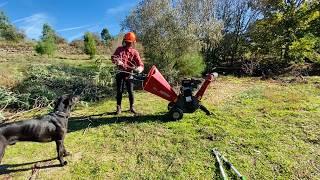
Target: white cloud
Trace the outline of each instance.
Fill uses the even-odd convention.
[[[68,40],[71,41],[77,39],[78,39],[84,36],[85,32],[94,32],[98,30],[99,29],[99,25],[94,25],[90,27],[89,27],[82,31],[70,37],[68,37]]]
[[[93,25],[82,25],[84,26],[79,26],[66,28],[57,30],[57,32],[63,32],[75,30],[87,28]]]
[[[14,25],[15,24],[26,33],[27,37],[28,37],[32,39],[37,39],[41,36],[43,24],[48,23],[49,23],[50,19],[45,13],[37,13],[30,16],[18,19],[13,21]]]
[[[115,7],[107,9],[107,14],[111,15],[115,15],[127,12],[133,7],[136,5],[133,3],[129,3],[125,5],[122,5]]]
[[[8,4],[8,1],[2,3],[0,3],[0,7],[2,7]]]

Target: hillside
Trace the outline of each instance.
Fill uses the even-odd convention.
[[[54,143],[41,144],[37,143],[18,143],[14,146],[10,146],[7,150],[0,167],[1,173],[0,178],[9,179],[25,179],[30,177],[40,179],[74,179],[78,178],[87,179],[139,179],[143,178],[156,179],[207,179],[218,178],[219,172],[214,158],[210,152],[212,148],[217,148],[237,167],[239,171],[250,179],[320,179],[320,120],[319,77],[307,78],[306,83],[288,83],[284,81],[261,81],[255,78],[238,78],[221,76],[210,88],[204,97],[203,103],[216,115],[208,117],[201,112],[185,115],[181,121],[171,122],[165,117],[167,102],[146,92],[140,91],[136,93],[137,108],[143,115],[135,117],[126,112],[119,116],[108,115],[115,110],[115,100],[111,97],[102,99],[97,102],[87,103],[83,102],[78,104],[69,122],[69,131],[66,137],[65,146],[73,154],[67,158],[69,164],[64,167],[58,167]],[[92,69],[91,61],[57,60],[32,60],[32,63],[49,64],[59,66],[81,67],[88,70]],[[42,115],[47,113],[47,108],[25,113],[15,120],[21,120]],[[23,69],[25,63],[17,60],[18,62],[7,65],[6,69],[19,67],[16,63]],[[124,109],[128,109],[127,97],[125,98]],[[24,82],[22,74],[20,82]]]

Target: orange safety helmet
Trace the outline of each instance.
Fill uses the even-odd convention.
[[[129,33],[125,34],[124,39],[125,42],[136,42],[136,35],[132,32],[127,32]]]

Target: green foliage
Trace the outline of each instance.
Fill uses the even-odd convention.
[[[294,1],[274,1],[270,0],[262,1],[245,0],[235,1],[224,0],[217,2],[206,0],[201,2],[192,0],[182,1],[154,1],[146,0],[141,2],[127,18],[123,23],[123,27],[128,29],[137,33],[144,46],[144,53],[149,63],[157,65],[164,73],[169,78],[175,78],[184,73],[180,73],[179,62],[187,54],[198,54],[200,51],[204,56],[207,67],[206,70],[210,71],[217,66],[235,66],[240,67],[245,66],[250,62],[251,69],[246,68],[250,74],[258,74],[273,73],[277,74],[279,69],[287,67],[294,63],[307,61],[318,62],[319,47],[318,39],[318,28],[320,16],[319,9],[319,3],[313,0],[308,2],[302,0]],[[218,22],[223,22],[223,28]],[[200,16],[198,12],[205,13]],[[221,36],[221,31],[223,36],[220,42]],[[274,66],[279,68],[274,70]]]
[[[38,41],[37,45],[35,46],[35,50],[38,54],[43,55],[45,54],[50,56],[54,55],[55,52],[57,48],[56,45],[56,41],[55,43],[56,36],[54,31],[49,24],[44,24],[43,27],[41,39],[42,40]]]
[[[108,97],[113,94],[111,93],[112,87],[108,86],[108,84],[97,83],[95,78],[97,69],[94,67],[74,67],[65,65],[61,65],[55,66],[56,65],[48,66],[35,65],[28,68],[25,73],[25,78],[22,82],[15,86],[12,90],[17,96],[15,96],[19,99],[19,103],[15,102],[9,106],[13,108],[28,109],[35,107],[43,107],[48,106],[54,99],[63,94],[81,94],[82,100],[87,101],[95,101],[105,97]]]
[[[29,102],[27,100],[26,102],[26,97],[30,95],[24,94],[18,94],[7,89],[1,88],[0,89],[0,113],[4,110],[9,107],[11,108],[14,107],[18,107],[22,109],[29,108],[30,108]]]
[[[107,28],[104,28],[101,32],[101,38],[103,41],[105,45],[109,46],[110,42],[111,39],[112,41],[112,37],[109,32]]]
[[[44,41],[48,39],[53,39],[54,43],[57,44],[61,44],[66,43],[66,40],[58,35],[56,33],[52,27],[48,24],[47,23],[43,25],[42,35],[41,39]]]
[[[177,69],[179,69],[179,76],[181,77],[190,76],[194,76],[198,77],[202,75],[200,74],[203,73],[205,69],[205,65],[204,60],[202,55],[200,54],[192,53],[194,54],[186,54],[180,57],[178,62],[177,63]]]
[[[114,77],[116,73],[114,67],[111,65],[110,67],[110,63],[105,63],[112,61],[109,59],[105,59],[101,57],[97,57],[99,58],[96,58],[95,63],[97,67],[97,71],[94,78],[97,84],[104,86],[112,86],[114,82]]]
[[[43,25],[42,35],[41,39],[44,40],[52,38],[54,38],[55,34],[54,29],[53,31],[52,27],[48,24],[47,23]]]
[[[54,55],[54,54],[56,50],[56,45],[53,38],[49,38],[44,40],[39,41],[35,47],[35,51],[39,54],[41,55],[45,55],[45,54],[50,56]]]
[[[11,92],[8,90],[0,87],[0,112],[6,108],[8,106],[13,103],[17,101],[17,99],[13,92]]]
[[[292,43],[292,44],[290,47],[290,49],[291,57],[297,61],[303,62],[306,59],[319,63],[320,63],[320,54],[318,53],[314,50],[318,42],[319,44],[320,40],[320,37],[316,37],[311,34],[307,34],[307,35],[303,37]]]
[[[185,1],[177,1],[175,2],[167,0],[164,1],[160,0],[150,1],[152,0],[144,0],[136,8],[126,19],[123,23],[123,27],[131,31],[136,32],[144,47],[144,53],[149,64],[156,64],[159,68],[170,81],[176,80],[178,76],[187,73],[186,69],[178,69],[180,68],[184,68],[186,63],[179,62],[179,61],[188,59],[184,57],[194,53],[198,54],[203,46],[204,48],[209,44],[215,44],[220,40],[221,24],[212,17],[214,12],[210,5],[214,3],[212,0],[205,0],[204,3],[195,0]],[[202,10],[206,8],[206,12]]]
[[[22,41],[26,38],[25,37],[24,33],[18,30],[11,24],[10,23],[8,18],[4,13],[3,11],[0,11],[0,40],[2,40],[16,42]]]
[[[284,63],[288,64],[291,62],[301,62],[306,58],[312,61],[317,61],[315,49],[315,41],[310,37],[316,37],[317,30],[309,27],[318,20],[320,16],[318,8],[315,8],[316,1],[307,2],[300,0],[298,1],[265,1],[270,5],[261,7],[264,17],[263,19],[259,20],[252,26],[251,37],[258,47],[259,51],[265,55],[271,55],[279,59]]]
[[[93,59],[95,57],[97,49],[96,51],[96,42],[94,37],[92,33],[88,32],[86,32],[84,36],[84,52],[89,55],[90,55],[90,58]]]

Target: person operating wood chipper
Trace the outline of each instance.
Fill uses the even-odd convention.
[[[134,107],[134,103],[133,82],[133,78],[132,74],[133,72],[140,73],[144,70],[144,65],[142,61],[138,51],[133,47],[135,47],[136,39],[136,35],[132,32],[126,33],[123,39],[123,45],[117,48],[111,58],[113,63],[116,65],[118,70],[115,79],[116,77],[117,96],[116,94],[117,103],[116,110],[116,114],[121,114],[121,106],[122,96],[124,88],[124,84],[125,85],[128,92],[129,98],[130,108],[130,112],[137,114],[136,110]]]

